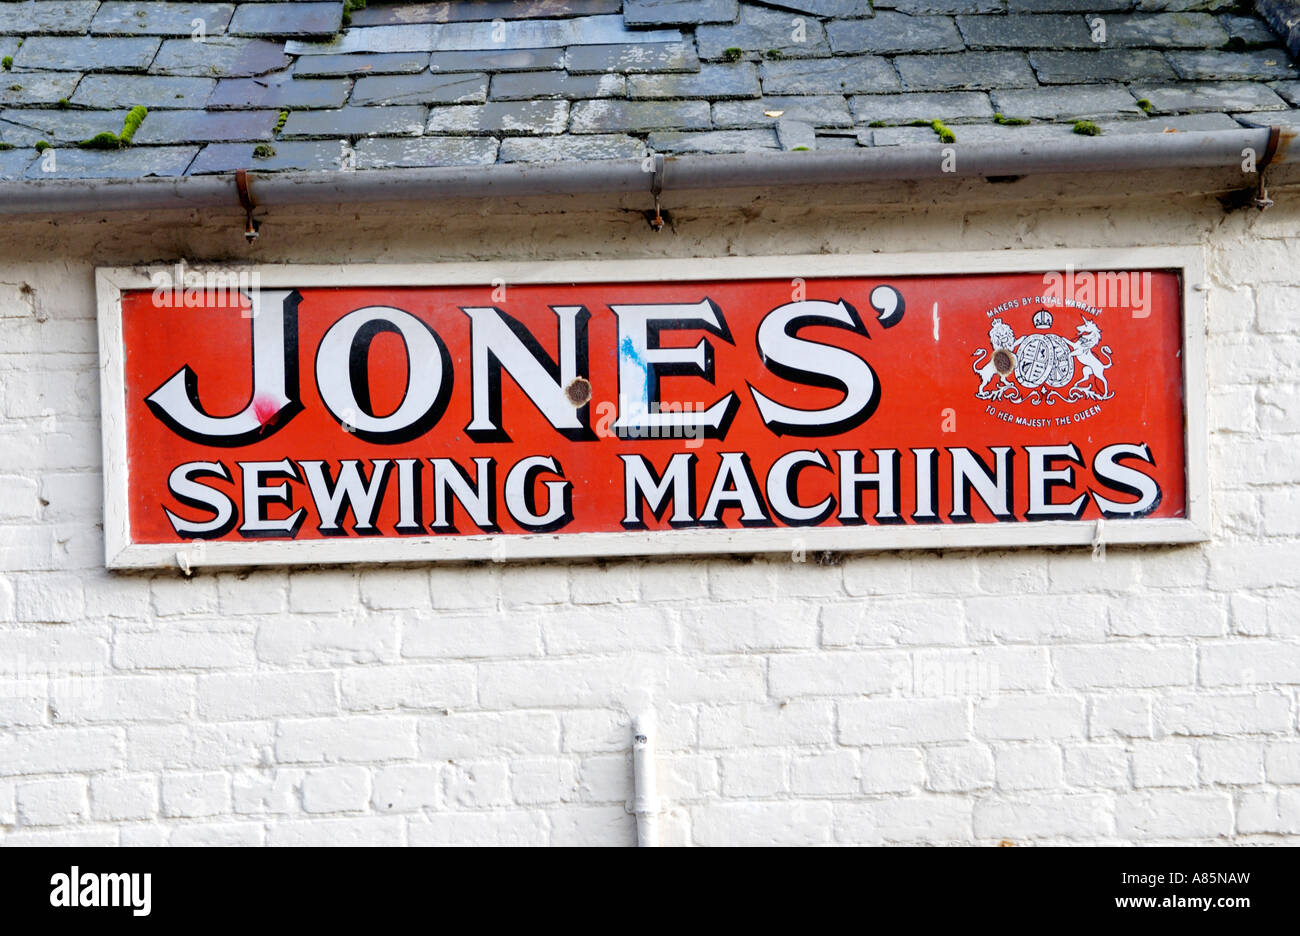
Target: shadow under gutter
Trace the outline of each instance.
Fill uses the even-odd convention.
[[[964,177],[1006,177],[1062,173],[1131,172],[1147,169],[1242,168],[1252,150],[1256,173],[1242,172],[1242,187],[1256,187],[1268,162],[1282,160],[1295,131],[1263,127],[1209,132],[1147,133],[1020,143],[910,145],[815,152],[750,152],[741,154],[669,156],[663,159],[499,164],[452,167],[247,173],[249,194],[258,208],[311,204],[341,204],[452,197],[503,197],[650,192],[658,185],[664,192],[723,188],[858,183],[882,180],[913,180]],[[234,173],[226,175],[125,179],[55,179],[0,182],[0,215],[50,215],[69,213],[234,207],[240,204]]]

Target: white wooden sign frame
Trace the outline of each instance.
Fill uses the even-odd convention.
[[[172,268],[157,266],[99,268],[96,272],[100,359],[105,499],[104,525],[107,567],[130,568],[496,560],[788,552],[792,549],[850,551],[1085,545],[1093,543],[1098,524],[1086,520],[944,525],[825,527],[477,535],[276,541],[198,541],[181,545],[133,543],[129,526],[125,383],[121,296],[124,291],[154,287],[153,273]],[[262,288],[490,285],[500,279],[512,284],[726,280],[757,278],[867,277],[1064,271],[1176,270],[1181,276],[1187,518],[1110,520],[1104,523],[1103,541],[1115,544],[1169,544],[1205,541],[1211,536],[1207,462],[1204,257],[1200,247],[1162,248],[1088,249],[644,260],[380,265],[220,265],[214,271],[258,273]]]

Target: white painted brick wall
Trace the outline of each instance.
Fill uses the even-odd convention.
[[[246,253],[234,215],[6,225],[0,240],[0,844],[631,844],[630,712],[654,706],[667,844],[1300,842],[1300,236],[1300,198],[1282,189],[1266,214],[1224,216],[1211,198],[1134,198],[1093,206],[1076,189],[1073,202],[974,202],[967,209],[862,211],[827,200],[812,214],[796,199],[770,199],[760,225],[740,224],[725,194],[704,202],[674,236],[647,237],[636,214],[548,202],[546,228],[514,206],[394,219],[394,212],[271,214],[256,249],[261,260],[337,261],[568,257],[1160,244],[1204,244],[1209,268],[1210,461],[1215,539],[1202,547],[1108,549],[1104,563],[1077,549],[997,550],[848,557],[826,566],[781,557],[604,563],[270,570],[108,576],[103,570],[93,265]],[[551,223],[572,231],[555,242]]]

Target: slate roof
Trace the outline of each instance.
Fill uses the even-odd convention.
[[[1300,79],[1284,45],[1252,6],[1239,0],[876,0],[753,0],[468,0],[433,3],[375,3],[346,15],[343,2],[131,2],[127,0],[0,0],[0,179],[104,178],[319,169],[339,170],[641,157],[648,151],[670,154],[871,147],[932,143],[948,131],[960,142],[1075,138],[1074,120],[1091,120],[1103,134],[1227,129],[1273,124],[1300,127]],[[92,149],[77,145],[100,133],[120,134],[131,107],[149,109],[128,148]]]

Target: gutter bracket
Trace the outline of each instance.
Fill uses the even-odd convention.
[[[663,154],[654,154],[651,158],[651,191],[654,201],[653,215],[646,213],[648,222],[651,228],[656,232],[662,231],[665,221],[660,209],[660,196],[662,192],[665,160]]]
[[[250,246],[258,236],[258,229],[261,223],[253,218],[253,212],[256,206],[251,197],[248,186],[247,170],[240,169],[236,171],[236,186],[240,204],[246,215],[246,226],[244,234]]]
[[[1275,203],[1269,198],[1265,182],[1265,172],[1275,156],[1279,145],[1281,132],[1280,127],[1273,125],[1269,127],[1269,137],[1265,152],[1258,164],[1258,180],[1257,189],[1254,199],[1254,205],[1260,212],[1270,207]]]

